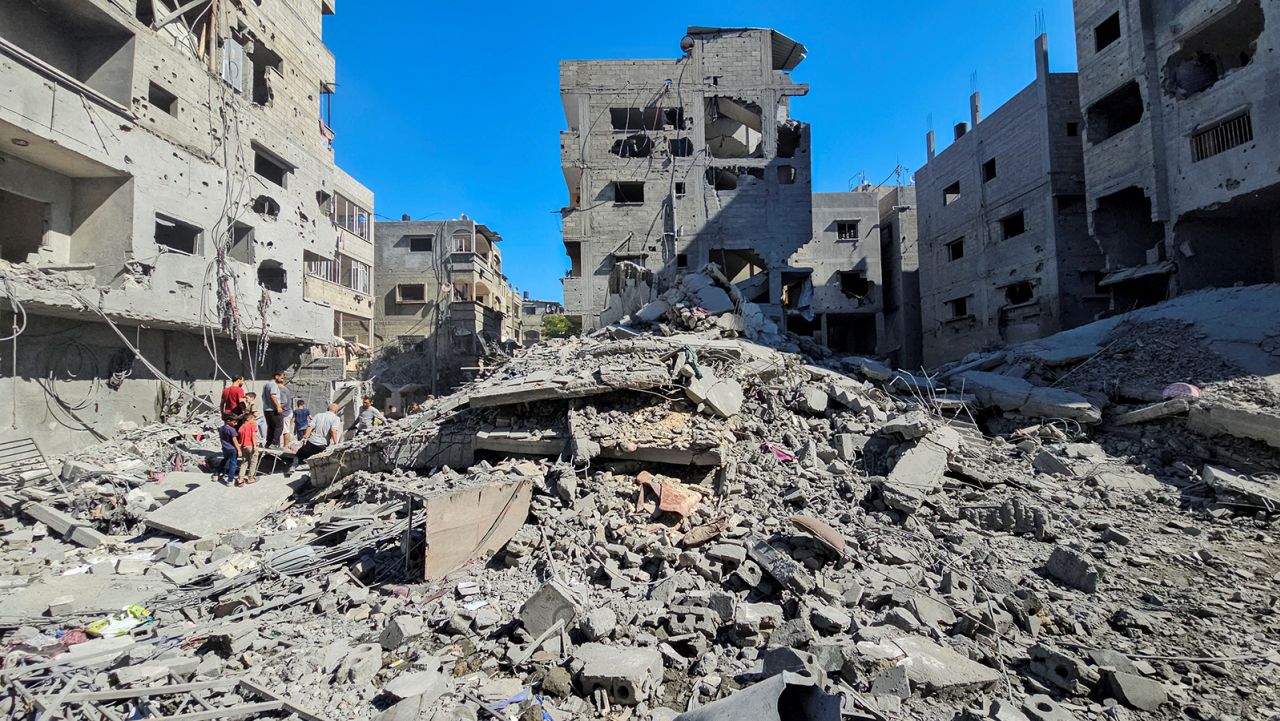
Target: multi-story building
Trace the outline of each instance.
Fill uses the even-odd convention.
[[[4,352],[4,395],[15,402],[0,438],[39,435],[49,452],[110,436],[123,423],[146,423],[219,390],[226,376],[241,372],[262,377],[274,370],[295,368],[336,352],[335,334],[361,339],[347,329],[370,320],[368,227],[373,195],[334,166],[332,131],[321,112],[334,89],[334,58],[322,42],[322,15],[334,12],[333,0],[196,1],[165,4],[151,0],[5,0],[0,6],[0,247],[6,328],[19,328],[13,354]],[[339,276],[335,292],[311,284],[303,267],[306,253],[351,268],[350,282]],[[307,400],[321,405],[343,371],[339,361],[330,380],[308,372]]]
[[[473,375],[488,359],[500,356],[520,338],[520,297],[502,273],[501,236],[486,226],[464,216],[457,220],[384,222],[377,224],[375,239],[375,266],[380,270],[376,276],[375,347],[380,350],[396,347],[427,359],[423,372],[439,391]]]
[[[543,340],[543,320],[549,315],[564,315],[564,306],[560,302],[531,299],[527,290],[522,301],[521,316],[521,337],[523,345],[527,347]]]
[[[919,208],[919,274],[923,361],[929,366],[1001,344],[1036,338],[1090,321],[1105,308],[1105,297],[1096,289],[1102,260],[1088,235],[1085,216],[1079,97],[1075,73],[1049,73],[1046,36],[1036,38],[1036,79],[987,118],[981,118],[978,94],[971,96],[970,122],[956,125],[953,144],[936,154],[932,130],[928,138],[928,162],[915,174]]]
[[[1238,283],[1275,282],[1280,276],[1280,86],[1280,7],[1271,0],[1179,0],[1173,3],[1144,0],[1075,0],[1080,105],[1084,110],[1084,157],[1090,230],[1105,255],[1106,274],[1099,284],[1111,293],[1114,311],[1152,303],[1184,290]]]
[[[734,282],[748,282],[754,299],[781,322],[788,258],[811,238],[809,127],[789,117],[790,99],[807,93],[809,86],[792,82],[789,74],[805,56],[805,47],[774,30],[749,28],[690,28],[680,45],[685,54],[676,60],[564,61],[560,67],[561,93],[569,129],[561,133],[561,159],[570,199],[562,213],[563,237],[571,267],[563,282],[566,313],[579,320],[584,331],[598,327],[610,304],[610,276],[616,263],[628,260],[652,273],[651,294],[661,294],[684,270],[715,261]]]

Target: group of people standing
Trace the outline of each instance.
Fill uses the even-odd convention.
[[[237,376],[224,388],[221,398],[221,412],[223,424],[218,432],[223,456],[217,472],[220,481],[240,486],[257,482],[258,468],[264,449],[276,446],[284,449],[290,444],[285,438],[301,441],[284,475],[291,476],[297,466],[341,441],[343,427],[338,404],[330,403],[325,410],[313,417],[304,400],[291,398],[284,373],[276,372],[263,386],[261,396],[246,390],[244,376]],[[373,406],[372,397],[364,397],[352,428],[357,434],[370,431],[375,427],[404,417],[393,404],[385,413]],[[409,414],[418,413],[418,404],[414,403],[410,409]]]

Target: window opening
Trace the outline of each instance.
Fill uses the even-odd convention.
[[[177,97],[154,82],[149,82],[148,95],[148,102],[155,107],[170,115],[176,116],[177,112]]]
[[[1121,38],[1121,27],[1120,16],[1117,11],[1097,25],[1094,30],[1095,46],[1095,52],[1101,51]]]
[[[1004,287],[1006,303],[1010,305],[1018,305],[1030,302],[1034,299],[1034,289],[1032,283],[1027,281],[1022,281]]]
[[[254,239],[254,227],[238,221],[233,221],[230,228],[230,238],[231,244],[228,254],[232,259],[247,263],[253,263]]]
[[[644,182],[614,181],[614,202],[618,204],[642,204],[644,201]]]
[[[943,193],[943,205],[946,206],[951,204],[959,200],[961,193],[961,189],[960,182],[958,181],[944,188]]]
[[[959,319],[969,316],[969,306],[968,308],[969,296],[949,300],[945,303],[950,319]]]
[[[795,184],[797,175],[796,170],[793,166],[787,165],[777,166],[777,174],[779,183],[784,185]]]
[[[964,238],[960,238],[946,244],[948,261],[956,261],[965,257],[965,247]]]
[[[1195,132],[1191,137],[1192,157],[1194,162],[1198,162],[1254,140],[1253,126],[1250,113],[1246,111],[1242,113]]]
[[[1087,112],[1089,140],[1091,145],[1096,145],[1139,123],[1145,112],[1141,91],[1136,81],[1130,81],[1090,106]]]
[[[839,272],[841,292],[845,295],[852,298],[865,298],[870,294],[871,288],[871,283],[866,277],[864,273],[853,271]]]
[[[997,170],[996,159],[992,158],[985,162],[982,167],[982,178],[984,183],[993,180],[997,177]]]
[[[426,235],[424,236],[414,236],[409,238],[410,252],[432,252],[434,235]]]
[[[265,151],[255,147],[254,152],[254,172],[261,177],[281,187],[286,187],[287,178],[292,168],[272,156]]]
[[[999,221],[1003,239],[1009,239],[1023,234],[1026,230],[1025,212],[1020,211],[1011,215],[1007,216]]]
[[[190,255],[195,255],[199,253],[202,230],[198,227],[163,214],[155,214],[155,241],[159,245],[173,251]]]
[[[836,224],[837,239],[844,241],[855,241],[860,238],[859,227],[859,220],[838,220]]]
[[[396,287],[396,301],[399,303],[425,303],[426,298],[425,293],[425,284],[398,284]]]
[[[281,262],[270,260],[265,260],[258,266],[258,283],[268,291],[277,292],[284,292],[287,287],[287,273]]]

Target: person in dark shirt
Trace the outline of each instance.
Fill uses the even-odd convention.
[[[223,456],[218,473],[219,480],[226,482],[234,482],[236,479],[241,448],[238,433],[239,418],[232,417],[225,420],[224,424],[219,430],[219,437]]]
[[[294,428],[294,438],[299,441],[304,438],[311,422],[311,413],[310,409],[306,408],[304,400],[300,399],[296,401],[296,407],[293,412]]]
[[[395,405],[390,405],[384,415],[384,418],[388,421],[396,421],[401,420],[403,416]]]

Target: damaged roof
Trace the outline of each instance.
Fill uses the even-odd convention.
[[[772,36],[773,69],[790,71],[806,58],[807,50],[804,45],[771,28],[739,27],[713,27],[691,26],[686,29],[689,35],[711,34],[723,32],[748,31],[769,31]]]

